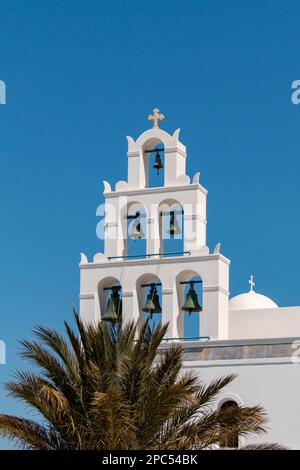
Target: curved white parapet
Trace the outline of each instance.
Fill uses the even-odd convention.
[[[110,183],[104,180],[103,181],[104,191],[102,192],[107,193],[111,192],[111,187]]]
[[[198,170],[194,175],[192,179],[192,184],[199,184],[200,177],[200,173]]]
[[[179,128],[175,130],[173,134],[173,138],[177,140],[178,142],[179,140],[180,128]]]
[[[88,262],[88,260],[85,254],[84,253],[80,253],[80,264],[87,264]]]
[[[115,191],[118,192],[119,192],[129,189],[128,183],[126,181],[122,180],[118,182],[117,182],[115,186]]]
[[[134,140],[131,136],[126,136],[126,137],[128,144],[128,150],[130,146],[133,146],[135,141]]]
[[[103,253],[98,252],[98,253],[95,254],[93,258],[93,262],[96,263],[100,263],[106,261],[106,259],[107,259]]]
[[[220,253],[221,245],[221,244],[222,243],[218,242],[215,247],[213,253],[216,254]]]
[[[190,183],[190,177],[187,175],[181,175],[177,177],[174,184],[179,186],[183,186],[191,184]]]

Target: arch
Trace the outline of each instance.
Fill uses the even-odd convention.
[[[190,287],[189,284],[181,284],[181,282],[188,282],[194,280],[198,281],[202,281],[202,278],[199,273],[193,270],[186,270],[181,272],[176,276],[176,280],[177,304],[179,314],[177,318],[177,326],[179,337],[184,338],[186,341],[190,338],[198,338],[201,336],[200,323],[200,316],[202,312],[192,313],[190,314],[187,312],[182,311],[182,307],[185,302],[186,296]],[[194,286],[200,306],[204,309],[203,302],[202,287],[202,283],[196,283]]]
[[[160,253],[167,255],[170,253],[183,253],[184,249],[184,227],[183,206],[177,199],[169,198],[164,200],[159,204],[158,209],[159,230],[160,242]],[[180,233],[176,234],[172,237],[168,231],[171,218],[170,213],[173,212],[176,214],[174,216],[176,225],[179,229]]]
[[[144,175],[145,187],[161,187],[165,185],[165,181],[164,177],[165,171],[165,162],[164,160],[165,148],[164,144],[162,140],[156,137],[152,137],[145,142],[142,146],[143,166]],[[151,153],[147,152],[154,149],[160,149],[159,157],[163,166],[162,167],[157,175],[153,167],[156,156],[155,152]]]
[[[124,257],[134,255],[141,255],[141,259],[146,256],[147,234],[148,227],[147,226],[147,210],[144,204],[143,204],[138,201],[131,201],[124,205],[121,211],[121,227],[123,243],[123,252],[122,254]],[[128,216],[133,216],[138,213],[142,214],[140,220],[141,226],[141,230],[144,236],[140,239],[133,240],[129,235],[132,231],[134,225],[135,219],[128,219]]]
[[[144,146],[145,144],[153,139],[152,144],[156,139],[163,143],[165,147],[172,147],[176,146],[179,142],[179,137],[180,129],[178,129],[171,135],[164,130],[160,128],[152,128],[145,131],[138,137],[136,141],[127,137],[128,143],[128,150],[135,150]]]
[[[108,277],[102,279],[98,284],[97,293],[98,291],[98,308],[100,319],[103,318],[104,315],[106,311],[107,305],[108,300],[110,295],[110,291],[109,290],[105,290],[105,288],[117,285],[117,286],[121,286],[120,282],[117,278],[112,276],[108,276]],[[122,295],[121,292],[120,295]]]
[[[241,398],[237,395],[233,393],[227,393],[225,394],[221,394],[220,397],[218,405],[218,409],[220,409],[223,404],[224,403],[228,401],[234,401],[239,405],[237,406],[242,406],[243,404],[243,402]]]
[[[136,284],[136,289],[138,306],[139,316],[139,321],[141,325],[143,324],[149,315],[143,311],[143,306],[144,306],[149,292],[149,288],[142,287],[143,284],[149,284],[158,282],[162,284],[161,280],[156,274],[152,273],[145,273],[137,279]],[[150,326],[154,327],[159,324],[162,320],[162,314],[157,314],[153,314],[153,319],[149,321]],[[159,301],[163,310],[162,286],[157,286],[157,292],[159,296]]]
[[[220,448],[226,448],[237,449],[239,446],[239,436],[238,432],[230,432],[223,438],[222,439],[219,443]],[[220,404],[219,405],[219,410],[226,410],[235,409],[239,407],[239,405],[235,399],[229,398],[230,399],[226,399]]]

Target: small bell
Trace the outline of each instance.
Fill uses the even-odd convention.
[[[145,237],[141,227],[140,217],[137,217],[133,224],[132,230],[130,234],[129,233],[129,237],[135,239],[135,240],[140,239]]]
[[[168,232],[173,239],[174,235],[180,235],[181,233],[181,231],[177,220],[175,216],[175,212],[171,210],[170,215],[170,223],[169,230],[167,230],[167,234]]]
[[[119,289],[112,289],[111,297],[108,300],[106,311],[103,317],[102,318],[103,321],[108,321],[114,323],[120,322],[122,315],[122,302],[119,295]]]
[[[147,294],[147,299],[145,304],[142,310],[150,315],[151,320],[153,315],[155,313],[161,313],[162,311],[159,301],[159,296],[157,292],[157,288],[154,284],[150,289],[148,296]]]
[[[158,151],[156,152],[155,161],[153,167],[157,171],[157,175],[159,174],[159,170],[163,168],[163,166],[159,152]]]
[[[198,301],[198,297],[196,292],[192,284],[191,285],[188,292],[186,296],[185,302],[181,309],[183,311],[187,311],[190,315],[191,313],[192,312],[201,312],[202,308]]]

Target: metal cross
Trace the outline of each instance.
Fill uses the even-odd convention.
[[[252,274],[251,275],[249,281],[248,281],[250,285],[250,289],[251,293],[253,291],[253,287],[255,286],[254,278]]]
[[[158,128],[158,122],[163,120],[165,118],[163,114],[159,114],[159,110],[160,111],[158,108],[154,108],[153,111],[153,115],[150,114],[148,117],[149,122],[150,121],[153,121],[153,128]]]

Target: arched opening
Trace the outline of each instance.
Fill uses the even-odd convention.
[[[101,320],[111,321],[112,323],[116,322],[120,320],[122,315],[122,289],[119,280],[114,277],[107,277],[102,279],[98,285],[99,314]]]
[[[238,448],[239,446],[239,436],[237,432],[225,432],[224,435],[224,439],[223,437],[219,444],[221,449],[222,448]],[[222,410],[230,412],[230,410],[235,410],[239,406],[235,401],[231,399],[232,400],[227,400],[222,403],[220,407],[220,410]]]
[[[153,329],[162,321],[162,285],[161,281],[157,275],[151,274],[145,274],[137,280],[136,287],[137,297],[138,295],[139,314],[140,322],[144,323],[148,318],[150,327]]]
[[[164,170],[165,166],[164,149],[164,144],[156,139],[152,139],[144,145],[143,154],[144,161],[145,177],[146,187],[164,187]]]
[[[125,216],[125,224],[126,236],[124,242],[124,256],[142,258],[146,257],[147,231],[147,215],[146,210],[140,203],[136,202],[130,204],[127,209],[127,213]]]
[[[176,280],[177,288],[178,308],[179,312],[178,323],[178,329],[180,337],[184,339],[184,341],[197,341],[201,339],[200,320],[200,316],[203,309],[202,280],[198,274],[192,271],[187,271],[178,275]]]
[[[178,201],[170,199],[165,201],[160,204],[159,209],[160,244],[160,252],[165,256],[179,256],[184,254],[184,224],[183,209],[181,205]]]

